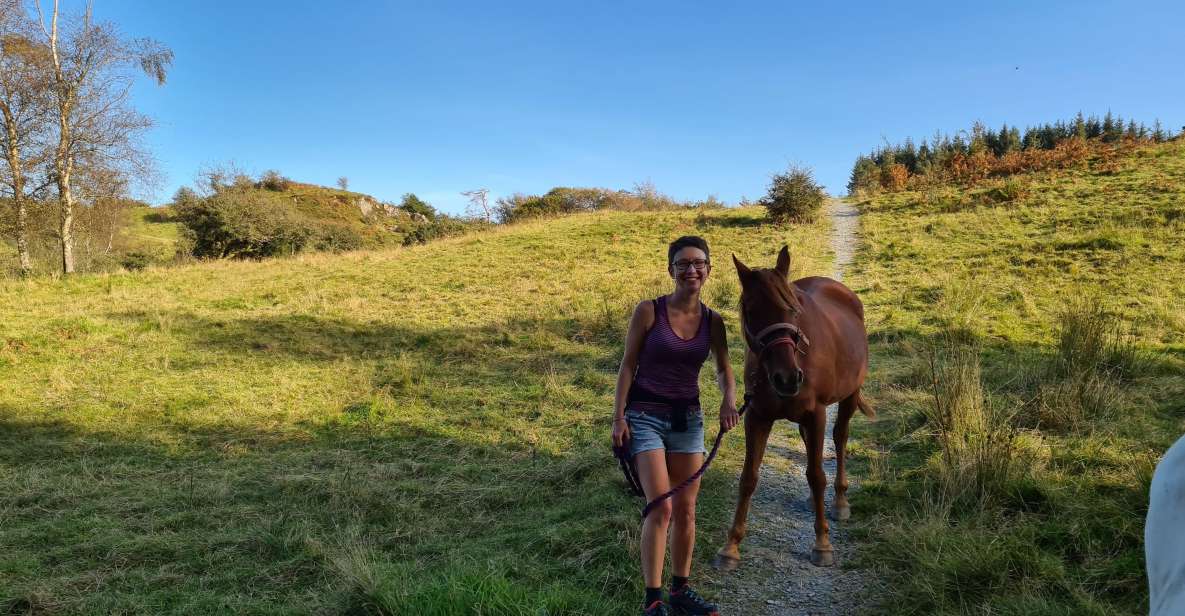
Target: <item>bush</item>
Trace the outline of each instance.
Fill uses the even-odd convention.
[[[494,210],[496,219],[499,223],[504,224],[510,223],[525,217],[523,207],[527,202],[540,197],[519,193],[515,193],[507,197],[500,197],[496,200]]]
[[[364,242],[363,238],[356,229],[345,224],[334,222],[321,222],[323,223],[310,226],[311,243],[314,249],[339,252],[364,248]]]
[[[176,217],[181,224],[191,246],[192,254],[197,257],[233,258],[257,258],[295,253],[303,248],[314,234],[312,226],[280,197],[252,191],[225,190],[205,198],[183,200],[176,203]]]
[[[443,214],[436,214],[432,220],[425,217],[410,215],[396,227],[403,235],[402,244],[406,246],[426,243],[432,240],[460,234],[472,227],[477,223],[468,223],[460,219]]]
[[[140,271],[145,269],[152,260],[149,255],[139,251],[133,251],[124,255],[119,264],[124,268],[130,271]]]
[[[792,166],[784,173],[773,175],[767,194],[760,202],[767,210],[770,218],[776,222],[809,223],[816,219],[826,199],[826,193],[814,180],[813,173],[808,167]]]
[[[627,207],[633,196],[628,193],[599,188],[581,188],[557,187],[542,196],[516,194],[498,199],[495,206],[495,212],[500,223],[509,223],[544,216],[569,214],[594,211],[611,208],[618,209],[644,209],[645,205],[640,208]]]
[[[1014,178],[1009,178],[998,185],[988,190],[984,195],[987,201],[992,204],[1011,203],[1019,201],[1025,198],[1029,194],[1028,186],[1019,180]]]
[[[708,209],[713,210],[726,208],[727,204],[720,200],[715,194],[707,196],[707,198],[694,203],[693,207],[700,209]]]
[[[648,180],[636,184],[632,194],[638,202],[636,208],[632,207],[628,209],[639,209],[649,211],[657,211],[673,209],[683,204],[657,190],[653,183]]]
[[[406,193],[397,207],[411,215],[418,215],[429,221],[433,221],[437,218],[437,213],[434,207],[419,198],[413,193]]]
[[[275,170],[268,170],[261,176],[259,181],[256,185],[256,187],[277,192],[286,191],[290,189],[293,182],[288,178],[284,176]]]

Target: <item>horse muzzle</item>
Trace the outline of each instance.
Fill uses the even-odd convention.
[[[801,369],[795,368],[788,374],[781,371],[772,372],[768,375],[772,388],[777,395],[782,398],[790,398],[798,395],[800,392],[805,379],[805,375]]]

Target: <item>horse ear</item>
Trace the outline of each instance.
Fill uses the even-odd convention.
[[[732,259],[737,270],[738,276],[742,283],[751,275],[751,269],[744,264],[733,254]]]
[[[789,274],[791,258],[789,253],[788,246],[784,245],[778,255],[777,261],[775,269],[781,276],[783,278],[788,278]]]

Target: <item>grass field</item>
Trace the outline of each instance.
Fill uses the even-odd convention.
[[[608,449],[612,392],[626,318],[633,302],[666,291],[665,245],[678,234],[701,233],[711,242],[717,267],[706,298],[735,327],[736,283],[729,252],[753,264],[770,263],[784,241],[793,246],[797,275],[830,272],[826,225],[784,228],[764,226],[760,209],[596,214],[535,222],[412,248],[252,262],[218,262],[133,273],[77,276],[64,280],[0,280],[0,611],[45,614],[173,613],[604,614],[632,611],[641,589],[636,562],[640,503],[627,495]],[[728,439],[721,461],[705,481],[697,568],[721,539],[743,447],[739,438]],[[705,407],[714,410],[719,398],[704,373]],[[738,366],[742,342],[734,333],[731,343]]]
[[[867,477],[853,501],[853,512],[863,520],[864,564],[878,568],[890,592],[882,609],[891,613],[1031,614],[1136,614],[1148,612],[1142,534],[1150,475],[1155,461],[1185,428],[1185,312],[1180,289],[1185,288],[1185,143],[1178,140],[1114,160],[1095,160],[1078,170],[1020,176],[972,188],[944,187],[882,195],[860,201],[864,246],[850,280],[866,303],[872,346],[872,391],[882,418],[876,425],[856,424],[870,464],[858,473]]]
[[[16,613],[249,613],[585,614],[630,613],[640,590],[636,564],[639,502],[627,496],[607,448],[612,391],[626,317],[633,302],[666,291],[665,243],[682,233],[704,234],[717,252],[706,299],[729,320],[735,366],[743,346],[735,331],[738,288],[727,253],[766,265],[784,241],[795,251],[794,275],[831,273],[827,224],[785,228],[765,226],[760,209],[643,213],[606,212],[522,224],[411,248],[252,262],[217,262],[132,273],[0,282],[0,606]],[[885,581],[883,603],[863,606],[872,613],[1013,614],[1137,614],[1146,611],[1142,526],[1152,465],[1185,426],[1185,271],[1185,143],[1177,141],[1067,171],[879,196],[860,202],[864,244],[847,278],[865,302],[873,353],[869,390],[882,420],[856,423],[854,515],[862,558]],[[743,448],[740,436],[729,438],[700,498],[699,568],[724,534]],[[714,409],[719,397],[704,373],[705,406]],[[164,246],[161,223],[143,222]]]

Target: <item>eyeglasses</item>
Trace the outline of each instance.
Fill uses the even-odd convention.
[[[676,261],[672,264],[677,272],[685,272],[689,267],[693,267],[698,271],[703,271],[707,269],[709,262],[703,259],[697,259],[693,260],[682,260]]]

